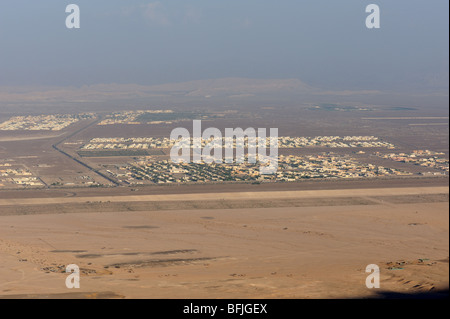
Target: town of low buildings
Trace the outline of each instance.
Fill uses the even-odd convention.
[[[408,163],[421,166],[439,170],[449,173],[449,159],[443,157],[444,153],[440,153],[428,150],[415,150],[410,153],[396,153],[382,154],[378,152],[374,154],[384,159],[389,159],[398,162]]]
[[[7,131],[25,130],[30,131],[42,131],[46,130],[53,131],[58,131],[63,129],[74,123],[75,123],[82,119],[88,119],[93,117],[94,115],[90,113],[85,113],[81,114],[73,115],[68,114],[62,115],[49,115],[27,116],[17,116],[13,117],[6,121],[0,124],[0,130]]]
[[[0,166],[0,182],[1,186],[9,185],[14,186],[43,186],[43,183],[35,176],[33,176],[33,173],[26,169],[22,168],[13,167],[10,163],[2,163]]]
[[[144,124],[138,120],[139,117],[144,114],[168,114],[174,112],[171,110],[149,110],[145,111],[141,110],[135,111],[129,111],[115,112],[109,115],[105,119],[98,123],[98,125],[111,125],[122,124],[131,125]],[[146,124],[170,124],[172,121],[149,121],[151,122],[146,122]]]
[[[393,149],[396,147],[393,144],[385,141],[380,141],[379,138],[372,136],[346,136],[342,137],[338,136],[297,137],[284,136],[278,138],[278,148],[298,148],[313,147],[336,148],[382,148]],[[171,148],[174,144],[180,140],[172,140],[168,138],[136,137],[138,138],[117,138],[94,138],[82,147],[82,150],[109,150],[113,149],[120,150],[135,149],[166,148]],[[213,137],[208,139],[202,139],[201,144],[204,147],[213,141]],[[266,137],[266,146],[270,146],[270,137]],[[248,145],[248,138],[245,136],[244,141],[245,145]],[[236,141],[234,138],[232,146],[236,147]],[[222,145],[225,145],[225,136],[222,139]]]
[[[331,153],[324,153],[320,155],[302,156],[279,156],[278,173],[271,175],[261,175],[259,171],[259,162],[252,164],[247,162],[226,164],[220,163],[174,163],[169,160],[155,161],[148,158],[142,158],[128,165],[117,166],[115,170],[106,170],[111,176],[126,184],[147,184],[196,183],[254,181],[269,181],[290,182],[314,178],[367,178],[389,176],[405,176],[413,174],[401,170],[374,165],[360,163],[349,156],[338,155]]]

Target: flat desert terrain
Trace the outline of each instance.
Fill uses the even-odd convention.
[[[113,196],[26,198],[0,198],[0,298],[296,298],[381,298],[443,296],[448,295],[449,269],[449,215],[448,187],[408,187],[303,191]],[[67,289],[65,267],[74,263],[81,268],[80,289]],[[380,289],[368,289],[365,284],[368,274],[364,271],[369,263],[380,266]]]

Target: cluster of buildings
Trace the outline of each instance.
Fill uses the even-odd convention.
[[[371,136],[320,136],[311,138],[309,137],[293,137],[287,136],[278,138],[278,148],[295,148],[316,147],[339,148],[386,148],[391,149],[395,148],[393,144],[384,141],[380,141],[377,137]],[[168,138],[155,138],[149,137],[127,138],[119,138],[94,138],[82,147],[82,150],[102,150],[115,149],[119,150],[134,149],[165,148],[170,148],[179,140],[175,141]],[[213,137],[208,139],[202,139],[201,146],[204,147],[213,141]],[[270,137],[266,137],[266,146],[270,146]],[[248,137],[244,137],[244,145],[248,145]],[[234,138],[232,146],[236,147],[236,141]],[[225,136],[222,139],[222,145],[225,145]],[[192,146],[193,138],[190,141]]]
[[[13,117],[6,121],[0,124],[0,130],[11,131],[20,130],[39,131],[44,130],[57,131],[61,130],[74,123],[82,119],[92,118],[93,114],[84,113],[86,114],[70,115],[72,114],[58,115],[49,115],[27,116],[17,116]]]
[[[135,111],[129,111],[115,112],[107,116],[107,118],[97,124],[100,125],[106,125],[125,124],[129,125],[144,124],[138,120],[139,117],[146,114],[168,114],[174,112],[171,110],[145,110],[147,111],[140,110]],[[150,124],[162,124],[160,123],[170,124],[172,121],[151,121],[145,123]]]
[[[306,137],[291,137],[279,137],[279,148],[291,148],[314,147],[343,148],[353,148],[357,147],[374,148],[384,148],[393,149],[396,147],[392,144],[384,141],[380,141],[378,137],[372,136],[328,136]]]
[[[29,171],[29,170],[21,168],[13,168],[10,163],[0,164],[0,186],[5,186],[5,183],[20,186],[43,186],[42,182]]]
[[[86,144],[80,149],[85,150],[99,150],[116,149],[120,150],[133,149],[164,148],[170,148],[174,143],[168,138],[157,138],[148,137],[144,138],[93,138]]]
[[[207,182],[253,181],[257,182],[264,180],[292,182],[304,179],[317,178],[366,178],[386,176],[400,176],[412,174],[397,169],[384,167],[371,164],[362,164],[348,156],[338,156],[332,153],[325,153],[320,155],[308,156],[279,156],[278,169],[277,174],[267,175],[260,175],[259,162],[251,164],[247,162],[227,164],[215,163],[210,164],[200,163],[175,163],[169,160],[153,161],[151,159],[143,158],[128,165],[118,166],[114,172],[110,170],[106,171],[113,177],[126,184],[137,184],[154,183],[158,184]]]
[[[299,179],[312,178],[365,178],[385,176],[398,176],[411,175],[411,173],[405,172],[397,169],[380,166],[372,164],[364,164],[359,162],[347,155],[343,156],[338,156],[332,153],[325,153],[320,155],[306,156],[297,156],[289,155],[287,156],[279,155],[279,169],[277,175],[277,179],[283,181],[294,181]]]
[[[210,182],[241,181],[250,180],[256,180],[258,174],[256,166],[253,171],[246,174],[241,174],[237,167],[220,164],[188,163],[190,164],[182,163],[178,164],[165,160],[167,161],[149,162],[137,162],[125,168],[131,173],[127,176],[131,177],[130,183],[138,183],[145,180],[159,184],[178,183],[201,182],[205,183]]]
[[[374,154],[384,159],[388,159],[399,162],[408,163],[421,166],[440,170],[449,173],[449,159],[439,157],[446,154],[442,153],[438,153],[433,151],[427,150],[415,150],[410,153],[396,153],[382,154],[378,152]]]
[[[17,178],[12,178],[11,181],[14,184],[20,186],[43,186],[43,185],[39,180],[37,177],[15,177]]]

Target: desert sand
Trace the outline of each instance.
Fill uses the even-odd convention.
[[[449,234],[448,187],[405,187],[401,188],[356,189],[278,192],[164,195],[80,197],[27,199],[10,198],[0,200],[0,298],[361,298],[430,295],[448,289],[449,267]],[[76,264],[81,268],[80,289],[68,289],[65,285],[67,264]],[[380,266],[381,289],[368,289],[365,284],[368,274],[364,270],[369,263]]]

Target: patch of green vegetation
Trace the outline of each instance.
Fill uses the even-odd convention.
[[[345,110],[345,111],[358,109],[355,107],[349,106],[345,106],[334,104],[321,104],[319,105],[321,109],[329,111],[340,111]]]
[[[408,107],[390,107],[389,110],[398,111],[416,110],[416,108]]]
[[[342,105],[327,103],[323,103],[309,108],[312,110],[316,110],[333,111],[347,111],[345,112],[352,111],[372,111],[372,108],[368,107],[360,106],[354,106]]]

